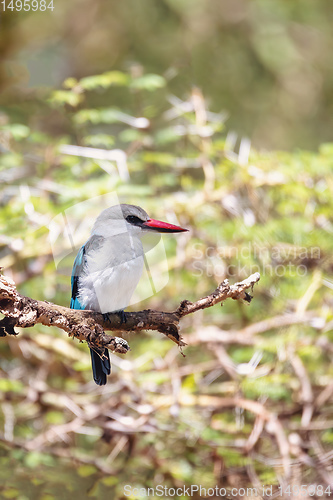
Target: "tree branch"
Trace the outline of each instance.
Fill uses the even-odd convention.
[[[254,284],[260,280],[260,273],[255,273],[241,282],[231,285],[225,280],[209,295],[194,302],[183,300],[178,308],[172,312],[164,312],[152,310],[146,310],[126,313],[126,323],[122,323],[117,314],[110,314],[110,321],[104,321],[102,314],[93,311],[83,310],[74,310],[44,301],[39,301],[23,296],[18,293],[14,283],[10,279],[0,275],[0,312],[6,316],[0,322],[0,336],[11,335],[16,335],[14,326],[24,328],[31,327],[38,323],[48,326],[55,326],[67,332],[71,336],[99,347],[106,347],[112,351],[125,354],[129,349],[128,343],[122,338],[106,335],[104,330],[110,330],[114,332],[152,330],[161,332],[181,347],[185,345],[180,335],[180,319],[185,316],[225,301],[228,298],[250,302],[252,298],[245,290],[253,289]]]

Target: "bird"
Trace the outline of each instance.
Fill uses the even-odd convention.
[[[70,308],[82,310],[86,309],[102,313],[106,322],[110,313],[117,313],[122,323],[127,321],[124,310],[128,305],[142,274],[144,267],[144,252],[141,239],[146,232],[175,233],[184,232],[188,230],[178,226],[150,218],[144,209],[136,205],[124,204],[118,204],[102,211],[93,225],[90,237],[80,249],[74,261],[71,279],[71,297]],[[107,376],[111,371],[109,352],[107,348],[99,348],[90,344],[90,349],[93,377],[96,384],[103,387],[107,382]]]

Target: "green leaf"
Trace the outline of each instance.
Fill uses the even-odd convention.
[[[116,122],[121,121],[122,113],[115,108],[105,108],[103,109],[85,109],[80,111],[74,115],[74,122],[78,124],[83,124],[89,122],[95,124],[102,123],[111,124]]]
[[[54,91],[49,99],[50,104],[55,106],[59,105],[62,106],[67,104],[73,107],[77,106],[82,102],[83,98],[82,94],[69,90],[70,91],[62,90],[56,90],[58,91]]]
[[[14,380],[1,378],[0,381],[0,392],[8,392],[21,393],[24,388],[24,386],[22,382],[18,380]]]
[[[288,381],[288,377],[283,375],[273,375],[255,379],[246,378],[242,381],[241,385],[242,389],[247,397],[252,399],[261,396],[266,396],[274,400],[286,400],[290,399],[290,392],[284,384]]]
[[[5,131],[9,132],[16,141],[19,141],[29,136],[30,132],[30,128],[28,126],[21,124],[10,124],[0,127],[0,131]]]
[[[324,443],[327,443],[332,444],[333,442],[333,432],[330,428],[329,430],[327,430],[323,433],[321,438]]]
[[[78,84],[78,80],[76,78],[70,77],[64,81],[63,86],[66,88],[71,89],[77,85]]]
[[[113,136],[106,134],[94,134],[96,135],[91,135],[84,137],[83,142],[83,144],[87,146],[98,147],[108,148],[114,146],[115,142],[115,140]]]
[[[4,498],[10,499],[13,498],[17,498],[19,494],[19,490],[18,490],[14,488],[7,488],[1,492]]]
[[[113,85],[124,86],[128,85],[129,81],[129,76],[126,74],[119,71],[111,71],[98,75],[90,76],[82,78],[79,83],[82,88],[86,90],[93,90],[99,87],[107,88]]]
[[[180,135],[176,127],[167,127],[160,130],[155,134],[155,139],[157,144],[162,145],[175,142],[179,140],[180,139]]]
[[[163,87],[166,85],[166,81],[162,76],[155,74],[147,74],[133,80],[130,84],[130,87],[134,89],[152,91]]]
[[[46,422],[47,422],[54,425],[61,424],[65,422],[65,418],[63,413],[59,411],[48,411],[45,417]]]
[[[78,467],[77,472],[81,477],[87,477],[92,475],[96,473],[97,471],[96,467],[92,465],[80,465],[82,466]]]
[[[26,454],[24,458],[24,462],[26,466],[26,467],[34,469],[36,467],[37,467],[42,464],[50,466],[54,465],[54,461],[53,457],[49,455],[44,452],[33,451]]]
[[[114,486],[114,485],[119,483],[119,479],[115,476],[108,476],[103,478],[102,477],[101,482],[106,486]]]

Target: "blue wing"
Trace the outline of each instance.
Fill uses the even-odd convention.
[[[94,382],[98,385],[105,385],[107,381],[107,375],[109,375],[111,371],[111,367],[108,349],[99,349],[95,347],[90,349],[90,350]],[[71,289],[72,293],[70,305],[70,308],[75,309],[84,309],[78,298],[79,288],[79,279],[82,273],[85,262],[85,257],[86,249],[95,238],[93,237],[84,245],[80,249],[75,259],[71,277]]]
[[[80,249],[75,259],[72,272],[71,279],[71,286],[72,294],[71,299],[70,308],[75,309],[84,309],[80,303],[78,297],[79,279],[82,273],[83,268],[85,261],[85,244]]]

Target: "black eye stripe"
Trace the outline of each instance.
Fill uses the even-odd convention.
[[[131,215],[130,215],[126,217],[126,221],[134,225],[140,225],[145,221],[142,221],[139,217]]]

